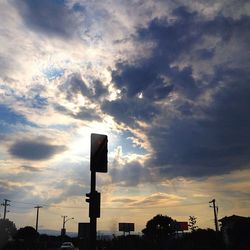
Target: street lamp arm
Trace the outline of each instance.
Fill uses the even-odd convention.
[[[66,221],[65,219],[65,223],[70,220],[75,219],[73,217],[72,218],[68,218]]]

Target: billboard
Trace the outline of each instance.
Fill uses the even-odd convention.
[[[178,231],[187,231],[188,229],[188,222],[178,222]]]
[[[135,228],[134,223],[119,223],[119,231],[125,232],[129,232],[134,231]]]

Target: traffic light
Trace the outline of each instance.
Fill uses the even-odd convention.
[[[86,197],[88,197],[88,198],[84,200],[89,203],[91,202],[91,194],[89,193],[88,194],[87,192]]]
[[[108,153],[107,144],[108,140],[106,135],[98,134],[91,134],[91,147],[90,166],[90,170],[96,172],[101,172],[106,173],[107,171],[107,151]]]
[[[89,203],[89,217],[100,218],[100,208],[101,196],[99,192],[96,191],[92,193],[88,193],[87,192],[86,197],[88,197],[85,201]]]

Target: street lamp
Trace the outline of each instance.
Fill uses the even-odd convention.
[[[66,219],[68,216],[62,216],[63,220],[63,227],[61,231],[61,236],[64,236],[66,234],[66,230],[65,225],[67,221],[74,219],[73,217]]]

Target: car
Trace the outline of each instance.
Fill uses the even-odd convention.
[[[74,250],[75,249],[73,243],[71,242],[65,242],[61,245],[60,249],[63,250]]]

